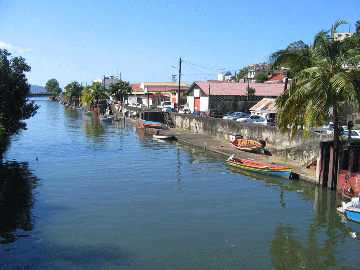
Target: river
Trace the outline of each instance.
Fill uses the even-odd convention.
[[[178,142],[165,142],[154,139],[129,122],[103,123],[96,117],[83,115],[82,111],[65,107],[46,98],[33,98],[40,107],[36,116],[27,120],[28,129],[13,137],[12,145],[6,154],[1,174],[6,183],[0,191],[0,269],[321,269],[360,268],[359,246],[360,242],[360,224],[349,222],[336,211],[336,193],[300,180],[269,179],[261,176],[253,176],[228,167],[223,156]]]

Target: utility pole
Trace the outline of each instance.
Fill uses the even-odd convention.
[[[209,97],[208,102],[208,108],[210,111],[210,103],[211,105],[210,100],[211,96],[210,91],[210,83],[208,89],[209,90],[208,99]]]
[[[182,61],[180,57],[179,64],[179,81],[178,96],[178,112],[180,109],[180,95],[181,79],[181,63]]]

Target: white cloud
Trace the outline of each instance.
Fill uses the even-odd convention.
[[[0,40],[0,49],[6,49],[10,51],[14,51],[20,53],[29,52],[33,50],[31,49],[24,49],[14,46],[11,45],[4,42],[1,42]]]

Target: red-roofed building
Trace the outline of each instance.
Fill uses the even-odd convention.
[[[208,109],[215,109],[222,112],[235,111],[245,111],[262,99],[266,97],[271,98],[275,98],[284,91],[285,84],[276,83],[278,84],[252,83],[248,84],[244,83],[209,81],[203,81],[201,82],[194,82],[189,88],[186,94],[187,96],[187,107],[192,111],[204,111]],[[255,89],[255,96],[248,96],[247,87],[251,87]]]

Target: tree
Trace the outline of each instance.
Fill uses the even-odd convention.
[[[255,77],[255,81],[258,83],[263,83],[267,81],[269,79],[267,74],[263,72],[258,73]]]
[[[81,103],[79,102],[81,94],[81,93],[84,87],[77,82],[78,81],[74,81],[65,86],[65,92],[63,93],[64,99],[71,103],[72,100],[76,100],[75,101],[75,105],[77,105],[76,103]]]
[[[47,93],[51,93],[53,96],[54,97],[59,95],[62,91],[62,90],[59,86],[59,84],[57,80],[53,78],[49,80],[48,80],[45,86]]]
[[[30,66],[25,63],[25,59],[21,57],[14,57],[10,58],[11,54],[6,50],[0,49],[0,160],[2,160],[2,156],[9,145],[10,136],[17,133],[21,130],[26,130],[26,125],[25,120],[35,115],[37,110],[39,107],[32,101],[28,101],[28,95],[30,91],[30,86],[24,73],[31,70]]]
[[[97,82],[92,82],[94,83],[90,86],[86,86],[81,93],[82,100],[81,103],[90,106],[96,105],[94,104],[99,102],[97,101],[102,98],[107,98],[107,96],[105,92],[104,91],[102,84]]]
[[[235,82],[238,82],[244,77],[247,75],[249,68],[247,67],[245,67],[241,69],[237,75],[235,80],[237,81]]]
[[[119,81],[115,83],[111,83],[109,86],[108,95],[110,96],[114,95],[117,101],[124,101],[126,98],[128,94],[130,94],[132,89],[130,83],[125,81],[119,80],[121,81]]]
[[[339,125],[339,118],[342,113],[342,105],[347,101],[357,107],[359,103],[360,69],[350,68],[348,65],[359,64],[360,60],[360,51],[352,49],[345,52],[341,49],[341,42],[334,39],[337,27],[347,22],[342,20],[337,20],[329,31],[320,31],[316,36],[313,45],[300,54],[285,50],[274,53],[271,57],[274,61],[273,66],[281,66],[284,62],[289,64],[291,69],[300,70],[294,74],[294,79],[291,83],[289,89],[286,89],[276,100],[276,104],[278,109],[277,118],[278,127],[283,131],[291,130],[292,136],[294,136],[298,130],[300,125],[304,124],[305,132],[305,136],[311,127],[316,127],[320,125],[331,116],[334,123],[334,153],[333,160],[337,165],[340,132]],[[337,176],[337,166],[334,166],[333,175]]]

